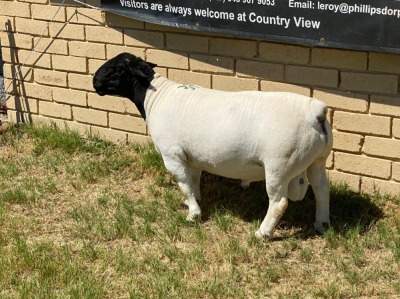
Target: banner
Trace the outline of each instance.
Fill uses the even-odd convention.
[[[400,1],[394,0],[348,0],[344,2],[329,0],[310,0],[306,1],[284,0],[158,0],[101,0],[102,9],[111,12],[147,22],[187,29],[200,31],[219,32],[224,34],[305,45],[332,47],[359,50],[395,53],[400,53]]]

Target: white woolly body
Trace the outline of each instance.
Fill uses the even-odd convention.
[[[185,155],[189,165],[221,176],[249,181],[257,181],[265,179],[264,166],[272,171],[288,172],[288,181],[303,172],[317,156],[325,157],[327,145],[326,137],[311,105],[322,106],[322,102],[311,98],[291,93],[246,91],[240,92],[225,92],[177,84],[165,78],[157,76],[152,82],[152,87],[147,93],[145,106],[149,131],[158,150],[164,155]]]
[[[227,92],[207,89],[195,86],[178,84],[156,74],[146,95],[145,102],[146,120],[151,137],[156,147],[163,157],[165,165],[176,177],[180,186],[187,195],[199,199],[200,194],[193,186],[202,170],[225,177],[240,179],[246,183],[266,179],[267,188],[270,198],[276,190],[280,194],[275,201],[279,204],[274,213],[259,231],[260,236],[270,235],[276,223],[272,218],[276,218],[286,206],[279,203],[282,197],[298,200],[303,198],[308,185],[306,171],[313,164],[318,164],[318,172],[314,176],[318,177],[321,171],[325,172],[324,165],[332,145],[331,129],[325,119],[326,107],[324,103],[315,99],[291,93],[246,91],[240,92]],[[317,222],[329,222],[329,213],[324,206],[321,215],[317,215]],[[322,197],[330,197],[324,190]],[[190,211],[190,197],[189,200],[189,215],[196,212]],[[194,178],[188,181],[188,177]]]

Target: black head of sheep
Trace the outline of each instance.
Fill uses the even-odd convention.
[[[153,69],[156,65],[149,62],[146,62],[140,58],[128,53],[122,53],[104,63],[96,72],[93,79],[93,86],[97,93],[102,96],[107,95],[115,95],[129,98],[137,107],[143,117],[145,118],[144,103],[146,92],[153,78],[155,73]]]

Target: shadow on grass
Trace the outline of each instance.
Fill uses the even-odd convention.
[[[211,218],[216,211],[221,213],[228,212],[233,214],[247,222],[262,221],[267,213],[268,205],[268,200],[264,181],[252,183],[249,188],[243,189],[240,185],[240,181],[216,176],[211,174],[205,173],[202,178],[201,184],[202,196],[201,206],[204,220],[206,221]],[[383,217],[383,212],[374,201],[374,197],[352,191],[347,186],[346,185],[331,185],[330,197],[330,212],[331,228],[337,233],[344,233],[356,227],[359,227],[361,233],[366,232],[369,228],[373,224]],[[286,229],[300,229],[296,236],[306,238],[315,235],[312,225],[315,220],[315,204],[314,195],[310,186],[305,197],[302,201],[295,202],[291,201],[280,222],[279,227]]]

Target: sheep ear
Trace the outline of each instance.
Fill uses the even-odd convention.
[[[136,68],[133,70],[133,74],[136,76],[143,78],[147,78],[148,76],[145,75],[142,70]]]
[[[152,68],[158,67],[156,66],[158,65],[150,62],[147,62],[148,65]]]
[[[142,70],[138,69],[134,69],[133,72],[134,75],[137,79],[140,84],[146,87],[148,87],[150,85],[149,76],[145,75]]]

